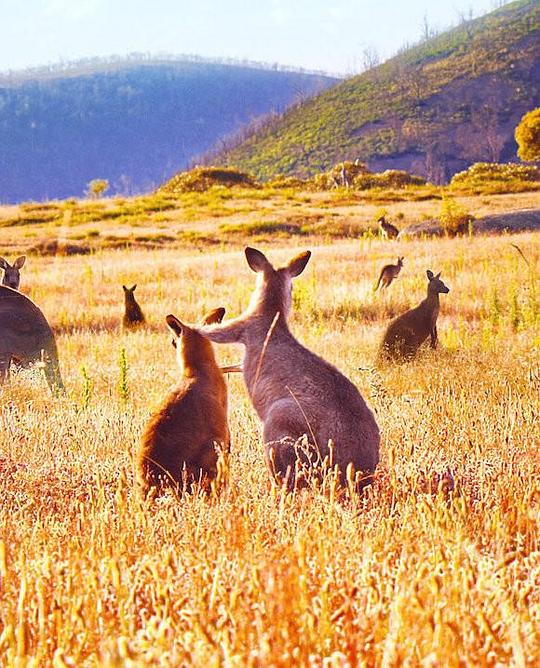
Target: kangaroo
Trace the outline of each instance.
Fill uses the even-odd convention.
[[[217,365],[211,343],[194,329],[182,323],[173,315],[167,315],[166,321],[174,336],[173,343],[176,347],[178,363],[182,371],[181,381],[151,418],[144,433],[138,460],[139,479],[145,495],[152,486],[159,489],[166,486],[189,491],[193,482],[200,481],[207,487],[210,480],[216,477],[218,456],[215,446],[220,445],[228,452],[230,439],[227,421],[227,389],[223,373]],[[219,308],[207,315],[203,324],[220,323],[226,310]]]
[[[43,313],[28,297],[9,287],[0,286],[0,384],[8,378],[11,361],[16,361],[19,365],[26,366],[43,360],[45,376],[52,391],[63,391],[64,387],[59,368],[57,350],[55,339],[51,329]]]
[[[378,282],[375,288],[376,292],[382,284],[382,288],[388,288],[392,282],[399,274],[403,265],[404,257],[398,257],[396,265],[388,264],[383,267],[379,276]]]
[[[20,283],[20,270],[26,262],[26,256],[21,256],[15,260],[12,266],[4,258],[0,257],[0,268],[4,269],[4,274],[2,282],[2,285],[18,290]]]
[[[449,289],[440,279],[440,272],[436,276],[429,269],[426,274],[429,279],[427,297],[416,307],[407,311],[390,322],[384,336],[379,354],[381,359],[399,360],[413,357],[427,338],[431,337],[430,345],[435,350],[438,340],[436,323],[440,307],[439,294],[449,294]]]
[[[395,226],[390,223],[386,222],[385,216],[381,216],[377,221],[382,235],[385,239],[393,239],[398,237],[399,231]]]
[[[123,325],[124,329],[135,329],[145,323],[145,317],[140,307],[135,298],[134,293],[137,286],[136,284],[129,288],[124,285],[123,286],[125,305],[125,312],[123,318]]]
[[[352,465],[352,472],[373,473],[379,461],[379,430],[373,415],[355,386],[333,366],[300,344],[288,328],[287,320],[291,307],[292,280],[301,274],[312,255],[307,251],[299,254],[283,267],[275,269],[262,252],[248,247],[245,252],[248,265],[257,275],[257,283],[247,310],[237,318],[219,325],[198,329],[203,334],[216,343],[242,343],[245,347],[243,374],[251,401],[263,424],[263,437],[266,460],[276,479],[291,490],[303,483],[301,475],[297,477],[297,467],[308,468],[313,464],[313,458],[339,468],[340,480],[344,484],[348,466]],[[304,448],[307,440],[311,449],[307,457]]]

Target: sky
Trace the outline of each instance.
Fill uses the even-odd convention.
[[[122,55],[132,52],[195,54],[212,58],[239,58],[346,74],[352,74],[363,69],[366,50],[383,58],[389,57],[406,43],[417,41],[421,37],[425,18],[430,28],[444,29],[459,22],[460,16],[468,16],[471,8],[475,17],[493,9],[498,0],[448,0],[441,2],[430,0],[0,0],[0,72],[92,56]]]

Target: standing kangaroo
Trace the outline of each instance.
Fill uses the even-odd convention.
[[[247,247],[245,253],[248,265],[257,275],[257,284],[247,310],[236,319],[211,327],[203,327],[199,331],[213,341],[220,343],[242,343],[245,347],[243,374],[250,398],[263,424],[263,440],[267,461],[276,478],[292,489],[301,481],[296,480],[297,466],[310,466],[314,457],[321,463],[326,462],[331,466],[337,465],[342,484],[350,464],[355,472],[373,473],[379,461],[379,430],[373,415],[355,386],[333,366],[300,344],[289,330],[287,320],[291,307],[292,280],[302,273],[310,258],[310,251],[299,254],[283,267],[275,269],[261,251]],[[311,452],[306,457],[305,444],[307,438]]]
[[[146,494],[151,487],[170,486],[189,490],[193,482],[200,481],[206,484],[217,475],[218,446],[229,449],[230,439],[227,421],[227,389],[222,370],[217,365],[211,343],[194,329],[182,323],[174,315],[168,315],[166,320],[175,337],[173,341],[177,352],[177,359],[182,372],[181,381],[151,418],[144,433],[138,461],[139,479]],[[220,323],[226,310],[220,308],[213,311],[204,319],[203,324]]]
[[[58,362],[57,348],[54,336],[45,317],[39,308],[26,296],[11,288],[0,286],[0,384],[7,378],[11,361],[15,361],[22,366],[27,366],[43,359],[45,376],[52,391],[64,390]]]
[[[382,269],[375,290],[376,292],[381,284],[383,288],[388,288],[392,282],[399,274],[403,265],[404,257],[398,257],[396,265],[391,264],[385,265]]]
[[[21,256],[15,260],[12,266],[2,257],[0,257],[0,268],[4,269],[4,274],[2,282],[2,285],[18,290],[20,283],[20,270],[26,262],[26,256]]]
[[[407,311],[390,322],[384,336],[379,355],[381,359],[399,360],[413,357],[424,342],[429,336],[431,337],[430,346],[435,349],[438,341],[436,324],[440,307],[439,294],[449,294],[449,289],[440,279],[440,272],[435,276],[429,269],[426,274],[429,279],[427,297],[416,307]]]
[[[377,221],[379,225],[379,228],[383,237],[387,239],[393,239],[398,237],[399,231],[395,226],[390,223],[386,222],[385,216],[381,216]]]
[[[129,288],[124,285],[123,286],[125,306],[125,310],[123,318],[123,325],[124,329],[135,329],[145,323],[145,317],[140,307],[135,298],[134,293],[137,286],[136,284]]]

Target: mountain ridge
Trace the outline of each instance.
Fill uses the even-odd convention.
[[[110,194],[128,194],[152,189],[181,169],[187,167],[192,159],[216,144],[221,138],[252,120],[274,110],[283,110],[300,96],[308,96],[334,83],[335,79],[322,75],[272,68],[258,69],[250,65],[234,65],[193,59],[173,62],[140,62],[116,63],[107,70],[107,64],[98,65],[97,70],[84,73],[69,72],[17,81],[12,76],[10,85],[0,83],[0,203],[82,196],[88,181],[97,178],[107,179],[111,185]]]

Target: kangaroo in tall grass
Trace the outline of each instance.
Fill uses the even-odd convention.
[[[12,361],[23,367],[39,362],[43,362],[45,376],[49,386],[54,391],[63,391],[64,387],[59,367],[56,343],[53,333],[42,311],[27,297],[16,290],[0,285],[0,384],[7,379]]]
[[[243,374],[250,398],[263,424],[263,440],[267,462],[278,481],[285,482],[290,490],[303,483],[297,473],[300,468],[313,470],[313,464],[337,465],[341,483],[345,482],[348,466],[355,472],[371,475],[379,462],[379,430],[373,414],[355,386],[333,366],[300,344],[288,328],[287,319],[291,308],[293,279],[301,274],[310,259],[310,251],[298,254],[283,267],[275,269],[262,252],[248,247],[245,252],[248,265],[257,275],[257,283],[247,310],[237,318],[219,325],[198,329],[202,334],[217,343],[242,343],[245,347]]]
[[[416,307],[407,311],[390,322],[384,336],[379,353],[380,360],[397,360],[411,358],[415,355],[422,344],[430,337],[430,344],[433,349],[437,347],[438,339],[437,328],[436,324],[440,308],[439,294],[449,294],[449,289],[440,279],[441,271],[435,276],[432,271],[427,270],[428,282],[427,297]]]
[[[137,286],[136,284],[129,288],[123,285],[125,308],[123,319],[123,325],[124,329],[135,329],[144,324],[145,322],[145,317],[140,307],[135,298],[134,293]]]
[[[403,265],[404,257],[398,257],[395,265],[391,264],[385,265],[381,270],[377,284],[374,291],[377,291],[382,284],[382,288],[388,288],[394,279],[396,279],[400,272]]]
[[[176,347],[178,364],[181,370],[181,381],[151,418],[144,433],[138,461],[139,479],[145,494],[153,487],[170,486],[180,491],[189,491],[193,482],[199,481],[207,487],[210,480],[217,476],[218,453],[216,447],[221,446],[228,452],[230,441],[227,419],[227,389],[222,370],[217,365],[211,343],[193,328],[182,323],[173,315],[167,315],[166,321],[174,336],[173,343]],[[207,315],[202,324],[220,323],[226,310],[219,308]]]
[[[381,216],[377,221],[382,235],[385,239],[394,239],[398,237],[399,231],[395,226],[390,223],[386,221],[385,216]]]
[[[2,285],[18,290],[20,283],[20,270],[26,262],[26,256],[18,257],[12,265],[2,257],[0,257],[0,268],[4,269],[4,274],[2,282]]]

